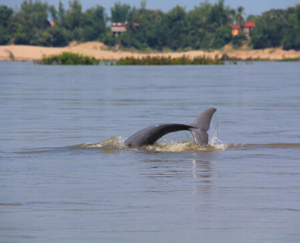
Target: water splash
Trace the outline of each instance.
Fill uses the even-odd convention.
[[[261,144],[230,144],[224,143],[215,136],[214,135],[208,145],[198,146],[200,145],[195,144],[193,140],[183,141],[179,142],[165,139],[160,140],[156,143],[152,145],[148,145],[141,148],[141,150],[161,152],[180,152],[201,151],[205,152],[216,151],[220,151],[232,148],[247,150],[252,149],[259,149],[263,148],[276,149],[284,149],[288,148],[300,150],[300,143],[293,144],[291,143],[283,143]],[[90,143],[82,144],[66,147],[63,148],[76,149],[95,149],[114,150],[118,149],[125,150],[137,150],[128,147],[123,144],[127,137],[119,137],[112,137],[106,140],[94,144]],[[39,150],[34,152],[47,152],[52,150]]]
[[[212,146],[217,150],[224,150],[228,148],[229,146],[228,144],[224,143],[219,139],[218,140],[220,128],[220,122],[221,120],[220,115],[217,111],[213,117],[211,122],[209,132],[208,130],[209,136],[209,140],[208,144],[211,146]]]
[[[214,144],[210,145],[206,145],[200,146],[194,143],[194,141],[190,140],[191,141],[177,142],[162,142],[156,143],[153,145],[144,146],[146,150],[161,152],[182,152],[201,151],[206,152],[225,149],[225,145],[224,147]]]
[[[115,137],[110,137],[109,139],[102,141],[98,143],[93,144],[91,143],[83,144],[79,145],[81,149],[82,148],[104,148],[121,149],[125,149],[127,148],[124,144],[126,137],[117,136]]]
[[[145,150],[159,152],[178,152],[201,151],[208,151],[223,150],[227,148],[224,144],[214,142],[210,144],[201,146],[195,144],[193,140],[176,142],[178,141],[169,141],[165,139],[159,141],[152,145],[148,145],[141,148],[141,150]],[[136,150],[127,147],[123,144],[127,137],[122,137],[118,136],[119,137],[112,137],[106,140],[94,144],[90,143],[77,145],[71,148],[92,149],[96,149],[98,148],[106,150],[114,150],[118,149],[127,150]]]

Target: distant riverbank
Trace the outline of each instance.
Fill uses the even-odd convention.
[[[162,56],[166,57],[171,56],[171,58],[177,58],[185,55],[191,58],[204,55],[212,58],[216,56],[222,57],[225,53],[230,58],[235,58],[243,60],[250,59],[259,59],[276,60],[300,58],[300,51],[291,50],[287,51],[282,50],[282,48],[272,48],[256,50],[249,50],[245,49],[235,50],[229,47],[225,47],[221,50],[215,50],[210,52],[197,50],[182,52],[159,52],[147,53],[124,51],[119,50],[117,51],[110,51],[103,43],[97,42],[86,42],[88,43],[76,44],[70,44],[69,46],[60,48],[56,47],[46,47],[22,45],[10,45],[0,46],[0,60],[3,61],[8,60],[27,61],[40,60],[44,55],[49,56],[47,55],[59,54],[63,52],[71,52],[91,56],[103,60],[118,60],[122,58],[129,57],[141,58],[147,56]]]

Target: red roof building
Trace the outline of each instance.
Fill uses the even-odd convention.
[[[254,28],[255,27],[255,23],[253,22],[247,22],[242,26],[245,28]]]
[[[232,29],[232,35],[234,36],[238,35],[241,31],[241,26],[238,24],[230,24],[230,25]]]
[[[249,36],[251,32],[255,26],[255,23],[253,22],[246,22],[243,26],[243,32],[244,34]]]
[[[240,30],[241,28],[242,27],[238,24],[230,24],[230,25],[234,31],[235,29]]]
[[[120,26],[121,27],[127,25],[124,23],[118,22],[120,23],[113,23],[110,25],[115,27],[116,26]]]
[[[230,24],[230,25],[232,29],[232,34],[233,36],[237,35],[242,32],[249,37],[251,32],[255,26],[255,23],[253,22],[247,22],[242,26],[241,26],[238,24]]]
[[[117,22],[119,23],[112,23],[111,26],[111,31],[116,35],[118,35],[119,34],[127,31],[126,27],[127,23]],[[135,26],[137,27],[141,25],[138,23],[134,23],[134,27]]]

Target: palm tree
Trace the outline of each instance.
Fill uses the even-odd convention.
[[[240,6],[237,8],[237,12],[235,17],[236,23],[240,25],[241,27],[244,21],[243,14],[244,16],[244,7]]]

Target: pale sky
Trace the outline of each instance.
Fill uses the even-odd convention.
[[[237,9],[238,6],[242,6],[246,9],[244,11],[246,15],[254,14],[259,15],[263,12],[267,11],[271,9],[285,9],[290,6],[295,6],[296,4],[300,4],[300,0],[236,0],[225,0],[225,6],[229,6],[232,8]],[[146,8],[151,9],[159,9],[165,12],[167,12],[177,5],[184,7],[188,11],[194,8],[194,6],[199,6],[200,2],[204,2],[204,0],[147,0]],[[83,7],[83,11],[89,8],[93,7],[97,5],[102,5],[106,10],[107,15],[110,16],[110,8],[117,2],[125,3],[135,7],[140,8],[141,0],[80,0]],[[5,5],[14,8],[18,6],[19,8],[23,0],[0,0],[0,5]],[[52,5],[53,4],[58,9],[59,0],[48,0],[47,2]],[[65,9],[69,9],[69,0],[61,0],[64,5]],[[210,0],[209,2],[213,4],[219,1],[217,0]]]

